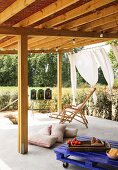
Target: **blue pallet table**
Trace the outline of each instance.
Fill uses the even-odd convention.
[[[63,163],[63,167],[66,168],[71,164],[81,167],[86,168],[92,170],[118,170],[118,160],[114,160],[109,158],[108,157],[105,152],[80,152],[70,151],[68,148],[67,144],[62,144],[54,149],[54,151],[56,154],[56,159],[62,161]],[[105,141],[109,142],[112,148],[118,148],[118,141],[106,140]],[[90,137],[82,136],[78,138],[78,139],[82,141],[89,140],[90,140]]]

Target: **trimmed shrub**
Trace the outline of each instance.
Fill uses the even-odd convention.
[[[1,93],[0,96],[0,109],[1,109],[8,105],[9,104],[10,96],[10,92],[8,91],[4,92],[6,93]],[[9,108],[4,109],[7,110]]]

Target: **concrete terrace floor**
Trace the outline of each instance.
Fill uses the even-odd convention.
[[[56,160],[55,154],[53,150],[55,146],[53,148],[49,149],[36,146],[32,145],[29,145],[29,150],[28,154],[26,154],[22,155],[17,152],[17,129],[18,129],[17,125],[14,125],[10,123],[8,119],[1,116],[0,119],[0,170],[56,170],[56,169],[60,170],[64,170],[63,165],[62,167],[62,162]],[[118,122],[107,120],[102,119],[94,117],[88,116],[89,127],[88,129],[82,124],[74,120],[71,124],[67,123],[67,127],[71,127],[78,128],[78,135],[94,136],[98,138],[115,140],[118,141]],[[35,114],[33,119],[31,112],[30,110],[29,112],[29,134],[34,131],[36,131],[35,132],[41,128],[54,123],[58,123],[60,121],[58,120],[49,118],[49,114]],[[82,170],[84,169],[73,165],[69,165],[68,170]]]

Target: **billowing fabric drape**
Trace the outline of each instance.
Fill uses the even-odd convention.
[[[72,90],[73,100],[73,104],[75,104],[76,90],[76,67],[77,69],[80,74],[85,80],[86,81],[93,87],[94,87],[98,80],[98,71],[97,64],[95,60],[94,56],[91,51],[80,51],[80,52],[73,54],[69,54],[68,56],[70,61],[71,71],[71,80]],[[95,94],[95,92],[93,95],[94,103],[96,103],[97,98]]]
[[[112,46],[114,45],[111,46],[114,54],[118,62],[118,46]]]
[[[79,51],[78,53],[74,54],[75,56],[75,64],[77,68],[77,69],[80,74],[85,80],[87,82],[92,86],[90,87],[94,87],[96,84],[98,80],[98,67],[96,62],[95,57],[90,50],[88,52],[88,50],[86,51]],[[96,104],[97,98],[96,94],[94,91],[93,96],[94,104]]]
[[[87,82],[93,87],[95,86],[98,80],[98,65],[97,63],[98,62],[101,67],[102,70],[105,78],[108,84],[108,86],[111,92],[113,86],[114,80],[113,70],[111,66],[110,59],[109,59],[107,54],[103,47],[102,49],[96,49],[92,51],[88,50],[79,51],[78,53],[73,54],[69,54],[68,56],[70,61],[71,71],[71,78],[72,90],[73,100],[73,104],[75,104],[76,92],[76,67],[80,74],[85,80]],[[94,92],[93,97],[94,103],[96,103],[97,99],[96,95]],[[97,62],[96,62],[96,58],[97,60]]]
[[[97,49],[93,50],[94,54],[95,54],[98,61],[100,65],[103,72],[105,78],[108,84],[109,89],[111,92],[114,82],[114,76],[113,71],[110,60],[107,53],[106,52],[104,48],[99,48],[101,49]]]
[[[76,71],[75,64],[75,60],[73,54],[68,54],[68,56],[70,63],[71,76],[71,80],[72,92],[73,101],[72,104],[75,105],[76,105],[75,98],[76,100],[76,83],[77,85],[76,81],[77,83]]]
[[[97,84],[98,78],[98,69],[97,64],[95,60],[95,58],[91,51],[81,51],[79,52],[74,54],[75,56],[75,64],[80,74],[91,86],[95,86],[96,82]]]

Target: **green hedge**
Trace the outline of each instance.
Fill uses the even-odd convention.
[[[92,99],[92,98],[88,101],[86,106],[84,109],[86,113],[87,114],[89,115],[98,117],[113,120],[118,121],[118,94],[116,94],[117,90],[115,90],[113,91],[113,95],[109,95],[109,93],[104,89],[102,90],[97,90],[97,102],[95,106]],[[18,95],[17,90],[10,92],[9,91],[3,92],[0,95],[0,110],[11,103],[18,98]],[[53,95],[53,101],[50,101],[46,103],[45,102],[41,102],[41,104],[37,103],[37,108],[40,109],[44,108],[45,109],[51,105],[51,110],[52,112],[56,112],[57,110],[57,95],[55,92]],[[64,93],[62,96],[62,108],[64,108],[66,106],[71,104],[72,102],[72,98],[71,94],[67,91],[67,93]],[[87,94],[86,94],[85,90],[82,90],[77,93],[77,100],[76,98],[77,104],[78,104],[82,102],[85,98]],[[5,110],[17,110],[18,108],[18,102],[15,102],[15,103],[6,108]],[[31,109],[31,101],[29,97],[29,109]]]

